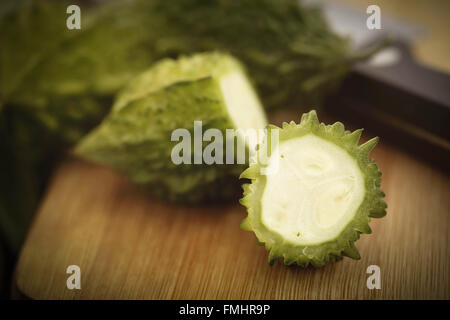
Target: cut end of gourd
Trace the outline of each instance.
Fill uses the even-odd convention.
[[[245,130],[250,129],[263,129],[267,124],[264,110],[255,92],[244,73],[236,70],[222,76],[220,80],[220,84],[223,96],[230,116],[236,127],[236,128]]]
[[[246,145],[252,153],[256,151],[256,147],[261,141],[263,136],[260,130],[266,128],[267,121],[263,107],[259,99],[247,77],[241,70],[237,69],[223,75],[220,79],[220,86],[225,104],[229,115],[237,131],[237,138]]]
[[[269,161],[279,161],[278,172],[267,176],[266,183],[262,199],[262,222],[269,230],[283,235],[286,240],[298,245],[315,245],[330,241],[337,237],[354,217],[358,208],[363,200],[365,191],[363,175],[358,166],[358,162],[346,152],[334,144],[313,134],[308,134],[301,137],[280,142],[279,152],[272,157],[280,157]]]
[[[245,230],[253,231],[260,242],[265,243],[271,262],[282,257],[286,264],[290,264],[322,266],[329,262],[338,260],[344,255],[358,260],[359,254],[354,244],[360,233],[370,233],[369,223],[370,217],[381,217],[385,215],[386,203],[382,200],[384,193],[379,189],[381,176],[375,162],[367,156],[378,140],[375,138],[362,145],[358,145],[361,129],[354,132],[345,131],[344,126],[339,122],[328,126],[318,122],[316,111],[312,111],[303,115],[300,124],[286,123],[279,130],[280,139],[277,150],[269,159],[269,165],[277,161],[277,172],[263,176],[260,163],[252,164],[241,176],[251,179],[251,184],[245,185],[241,203],[247,207],[248,215],[241,227]],[[264,141],[261,150],[265,148]]]

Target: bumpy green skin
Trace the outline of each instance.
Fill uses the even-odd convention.
[[[310,264],[316,267],[321,267],[330,262],[340,260],[344,255],[358,260],[360,256],[353,242],[357,241],[361,233],[372,233],[369,225],[370,217],[379,218],[386,214],[386,204],[382,199],[385,193],[380,189],[381,173],[374,161],[368,157],[370,152],[377,143],[378,138],[374,138],[359,146],[358,143],[363,129],[352,132],[345,130],[343,124],[338,122],[332,125],[327,125],[319,123],[315,110],[302,115],[301,123],[297,124],[293,122],[283,124],[282,129],[271,125],[271,129],[279,129],[280,142],[303,136],[311,133],[332,143],[347,151],[357,162],[365,181],[365,196],[354,217],[340,234],[334,240],[317,245],[307,246],[296,245],[284,240],[283,236],[271,231],[262,223],[261,214],[261,200],[267,179],[260,172],[261,164],[253,164],[241,174],[241,178],[251,179],[251,184],[243,184],[244,196],[240,201],[247,209],[248,215],[241,224],[242,229],[254,232],[260,244],[264,244],[269,253],[269,263],[273,264],[275,260],[282,257],[286,265],[295,264],[305,267]],[[265,140],[261,149],[264,150],[266,142]]]
[[[218,52],[207,52],[209,53],[198,54],[187,56],[181,56],[176,60],[168,58],[159,61],[153,64],[151,68],[132,79],[125,88],[120,91],[117,96],[112,110],[117,111],[131,101],[145,96],[160,89],[177,82],[193,80],[209,77],[218,78],[228,72],[235,70],[240,70],[245,73],[245,67],[235,59],[225,54]]]
[[[181,127],[190,130],[192,141],[194,140],[194,121],[202,121],[203,133],[210,128],[220,129],[225,138],[225,130],[235,128],[235,124],[231,120],[223,98],[218,79],[210,71],[210,76],[194,80],[184,80],[185,76],[175,77],[170,80],[174,83],[144,94],[138,85],[139,98],[129,101],[123,106],[112,111],[99,127],[82,140],[76,149],[76,153],[92,161],[110,166],[124,173],[135,183],[147,186],[154,193],[175,202],[194,203],[199,201],[228,199],[237,194],[239,188],[238,177],[246,165],[202,164],[185,164],[175,165],[171,159],[172,148],[180,142],[171,140],[172,131]],[[216,53],[193,56],[194,64],[201,60],[212,68],[222,70],[223,66],[231,66],[240,71],[238,62],[229,56]],[[171,73],[178,62],[166,60],[154,68],[160,71],[161,67],[168,66]],[[144,73],[145,81],[150,85],[160,80],[156,78],[148,77],[153,71]],[[133,81],[122,96],[126,98],[126,93],[133,92]],[[185,58],[178,67],[187,63],[190,58]],[[210,143],[204,141],[203,146]],[[192,146],[192,160],[194,151]],[[177,73],[183,75],[182,71]]]

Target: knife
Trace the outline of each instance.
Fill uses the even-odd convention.
[[[416,155],[439,165],[448,172],[450,161],[450,74],[422,65],[415,60],[411,52],[411,42],[424,35],[426,30],[393,19],[384,13],[381,5],[381,29],[370,30],[365,23],[370,14],[366,13],[366,8],[358,8],[343,4],[320,0],[310,0],[303,3],[321,6],[332,28],[341,35],[352,38],[353,51],[365,50],[388,36],[394,39],[391,45],[374,56],[369,61],[358,63],[354,66],[351,73],[343,82],[341,88],[337,94],[329,98],[325,105],[326,110],[338,115],[353,119],[362,125],[380,133],[384,137]]]

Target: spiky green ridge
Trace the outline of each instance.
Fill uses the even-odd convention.
[[[244,196],[240,201],[247,209],[248,215],[241,224],[242,229],[254,232],[260,244],[264,244],[269,253],[269,263],[271,264],[277,259],[282,257],[286,266],[295,263],[300,266],[311,264],[316,267],[320,267],[330,262],[338,260],[345,256],[358,260],[360,256],[353,242],[357,241],[361,233],[372,233],[369,225],[370,217],[379,218],[386,214],[386,204],[382,199],[385,193],[380,189],[381,173],[373,159],[369,159],[369,154],[379,139],[374,138],[361,145],[357,145],[363,129],[352,132],[344,130],[344,126],[340,121],[328,126],[319,122],[315,110],[303,114],[300,124],[293,122],[283,123],[282,128],[270,125],[270,129],[279,130],[279,138],[280,144],[284,141],[303,136],[311,133],[334,144],[348,153],[356,161],[364,179],[365,191],[364,197],[353,218],[335,239],[316,245],[298,245],[286,240],[283,235],[268,229],[262,222],[262,197],[266,183],[266,176],[260,174],[261,164],[257,163],[251,165],[241,174],[241,178],[251,179],[251,184],[243,184]],[[268,142],[264,140],[259,150],[264,150]]]
[[[129,177],[131,181],[149,188],[155,194],[175,202],[192,203],[208,200],[219,200],[230,199],[233,195],[237,196],[239,188],[238,177],[246,165],[240,164],[229,165],[221,164],[174,164],[171,159],[172,148],[180,142],[170,140],[173,130],[181,128],[189,130],[193,142],[194,136],[194,121],[202,121],[203,132],[211,128],[219,129],[225,138],[225,130],[236,128],[227,108],[221,88],[220,79],[215,77],[225,68],[231,68],[238,72],[243,72],[237,61],[228,55],[213,53],[204,53],[180,60],[164,60],[135,81],[124,91],[119,106],[112,111],[101,124],[78,144],[75,151],[79,155],[94,162],[112,167]],[[190,78],[185,70],[193,70],[185,65],[192,61],[195,67],[202,62],[210,68],[209,75],[204,71],[201,77],[194,76]],[[191,147],[192,159],[195,151]],[[168,75],[169,80],[165,79],[163,75]]]

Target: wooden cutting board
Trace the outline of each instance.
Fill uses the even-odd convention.
[[[154,199],[111,170],[70,157],[65,160],[55,174],[26,240],[17,266],[16,275],[18,289],[28,297],[36,299],[295,299],[450,299],[450,251],[449,234],[450,212],[450,178],[442,172],[382,141],[372,153],[383,173],[382,187],[387,194],[388,214],[384,219],[373,219],[371,223],[373,234],[363,235],[356,245],[362,256],[361,260],[347,259],[320,269],[287,267],[278,262],[272,267],[267,264],[267,253],[263,247],[258,246],[254,234],[239,229],[239,223],[245,216],[245,210],[239,205],[196,207],[188,208],[170,205]],[[81,270],[81,290],[69,290],[66,286],[67,275],[66,270],[69,265],[78,265]],[[381,274],[381,289],[368,290],[366,283],[369,276],[366,271],[370,265],[379,265]]]
[[[24,295],[33,298],[80,299],[96,298],[177,299],[211,298],[238,299],[306,299],[348,298],[363,299],[450,298],[450,248],[449,233],[450,211],[450,178],[441,171],[402,152],[382,139],[372,154],[383,171],[382,186],[387,195],[388,216],[371,222],[373,234],[363,235],[356,244],[363,258],[357,261],[347,259],[320,269],[286,267],[277,263],[271,268],[267,263],[267,254],[264,248],[257,246],[253,234],[242,231],[238,227],[246,212],[238,204],[225,207],[186,208],[171,206],[153,199],[110,170],[69,157],[56,172],[24,245],[16,271],[17,286]],[[440,69],[449,70],[448,20],[444,6],[448,6],[448,1],[408,1],[408,11],[400,1],[378,0],[382,10],[425,26],[429,32],[427,37],[418,39],[415,52],[421,60]],[[81,267],[81,290],[67,290],[66,285],[66,267],[74,264]],[[366,267],[373,264],[381,267],[381,290],[369,290],[366,286]],[[362,13],[372,1],[339,0],[361,6]]]

